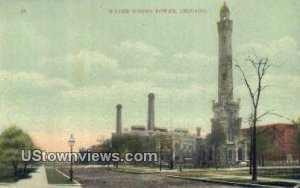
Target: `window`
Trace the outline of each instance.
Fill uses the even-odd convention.
[[[233,134],[231,130],[229,130],[228,135],[228,141],[233,141]]]

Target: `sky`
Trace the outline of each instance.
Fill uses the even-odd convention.
[[[115,129],[116,104],[123,104],[123,127],[128,129],[132,125],[146,125],[147,117],[147,95],[151,92],[155,93],[156,126],[170,129],[178,127],[189,129],[191,133],[195,133],[195,127],[201,126],[204,135],[210,131],[212,114],[212,100],[217,100],[218,45],[217,24],[219,18],[219,11],[224,0],[136,0],[86,1],[80,0],[68,1],[0,0],[0,32],[1,36],[0,61],[0,83],[1,95],[0,118],[0,132],[9,125],[14,124],[28,132],[40,147],[49,151],[62,151],[68,149],[67,140],[72,132],[76,141],[75,148],[87,147],[109,137]],[[259,124],[284,122],[288,123],[300,115],[299,95],[300,87],[300,52],[299,48],[300,34],[300,0],[263,0],[228,0],[227,4],[230,10],[230,16],[233,21],[232,43],[234,64],[238,63],[244,68],[252,84],[256,84],[253,71],[244,60],[255,54],[261,57],[268,57],[269,63],[273,65],[265,77],[264,84],[269,87],[263,92],[260,113],[271,110],[285,117],[267,116]],[[234,67],[233,71],[234,85],[234,99],[241,98],[240,115],[243,119],[243,126],[247,127],[247,120],[251,112],[250,97],[239,72]],[[175,9],[178,13],[155,13],[155,9]],[[132,13],[133,9],[153,10],[152,13]],[[197,13],[180,13],[181,9],[203,10]],[[115,11],[130,9],[130,14]]]

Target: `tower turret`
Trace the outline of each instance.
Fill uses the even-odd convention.
[[[226,4],[225,1],[220,10],[220,20],[217,24],[218,28],[219,48],[219,64],[218,85],[218,100],[219,102],[226,101],[231,101],[233,98],[233,89],[232,68],[232,48],[231,43],[232,25],[232,21],[230,20],[229,13],[230,15],[229,9]]]
[[[224,20],[229,19],[230,12],[228,7],[227,6],[225,1],[224,4],[221,6],[220,11],[220,20]]]
[[[232,60],[232,48],[231,44],[232,28],[232,22],[230,19],[230,12],[225,1],[220,10],[220,19],[217,24],[218,30],[218,39],[219,49],[218,56],[219,54],[218,75],[218,102],[213,102],[212,109],[214,113],[214,117],[211,119],[212,125],[211,129],[213,134],[217,135],[221,133],[224,133],[225,138],[222,142],[222,147],[223,149],[219,156],[211,156],[222,164],[230,165],[234,164],[238,159],[236,154],[237,148],[237,143],[240,139],[241,131],[241,118],[239,117],[240,101],[235,102],[233,99],[233,83]]]

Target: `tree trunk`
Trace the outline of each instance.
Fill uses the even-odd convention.
[[[28,173],[27,172],[27,165],[29,164],[25,163],[24,165],[24,169],[23,169],[25,177],[26,177]]]
[[[18,175],[18,168],[17,164],[13,162],[14,174],[16,178]]]
[[[253,129],[251,125],[250,127],[250,157],[249,155],[250,159],[249,170],[249,174],[252,174],[252,166],[253,166],[252,162],[253,154],[253,149],[252,151],[253,147]]]
[[[264,155],[262,155],[262,167],[264,167]]]
[[[252,161],[253,165],[252,174],[252,180],[255,181],[257,180],[257,160],[256,145],[256,119],[257,121],[256,116],[256,109],[255,111],[254,119],[253,132],[253,148],[252,153],[253,151]]]

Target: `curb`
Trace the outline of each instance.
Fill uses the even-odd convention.
[[[283,188],[280,186],[264,185],[257,184],[245,183],[233,182],[218,180],[207,179],[201,178],[185,177],[171,175],[167,175],[168,177],[175,178],[190,180],[201,181],[211,183],[216,183],[220,184],[240,186],[255,187],[262,187],[279,188]]]
[[[73,182],[75,182],[75,184],[63,184],[65,185],[79,186],[81,186],[81,184],[77,181],[73,179]],[[69,179],[70,179],[70,177],[61,171],[57,169],[54,169],[61,174]],[[57,184],[50,184],[53,185],[59,185]],[[62,184],[58,184],[61,185],[62,185]]]

